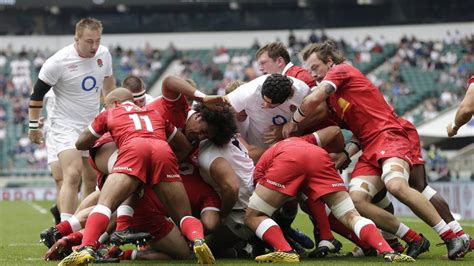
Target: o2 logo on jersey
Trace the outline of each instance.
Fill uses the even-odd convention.
[[[287,119],[281,115],[276,115],[276,116],[272,118],[272,121],[274,125],[283,125],[287,123]]]
[[[97,85],[97,80],[92,76],[86,76],[82,81],[82,88],[83,90],[88,92],[94,89],[96,89],[96,93],[98,91],[99,87],[95,85]]]

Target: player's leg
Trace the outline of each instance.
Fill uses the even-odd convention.
[[[328,205],[331,209],[335,217],[347,227],[352,229],[361,240],[369,244],[372,248],[376,249],[379,253],[383,254],[386,261],[404,261],[408,262],[415,261],[411,257],[403,255],[397,254],[382,237],[374,223],[370,220],[361,216],[357,211],[347,192],[343,191],[340,191],[324,195],[322,198]]]
[[[206,209],[206,208],[202,210],[200,215],[200,219],[203,225],[206,234],[214,232],[220,224],[220,212],[213,209]]]
[[[63,176],[61,168],[59,161],[55,155],[56,159],[55,160],[49,163],[50,170],[52,175],[55,182],[56,190],[56,195],[59,195],[62,186],[63,180]],[[56,198],[55,206],[52,206],[50,210],[53,215],[55,219],[55,224],[57,224],[61,221],[60,214],[59,205],[60,207],[59,201],[59,197]],[[49,153],[49,149],[48,151],[48,161],[50,157]]]
[[[207,245],[204,241],[204,231],[203,226],[200,220],[192,216],[190,204],[184,186],[181,182],[159,182],[153,189],[157,194],[164,206],[168,214],[181,229],[181,231],[186,238],[194,243],[193,248],[196,254],[199,263],[206,264],[211,264],[215,262],[214,256]]]
[[[415,214],[433,228],[444,241],[446,243],[448,250],[448,256],[450,259],[454,259],[464,254],[467,249],[468,242],[456,237],[456,235],[446,223],[439,215],[431,203],[419,192],[408,186],[409,172],[410,167],[407,162],[399,158],[388,158],[383,161],[382,166],[382,179],[388,191],[395,197],[410,208]]]
[[[87,157],[82,157],[83,164],[82,169],[81,176],[82,180],[81,197],[83,199],[84,199],[90,194],[94,192],[97,184],[96,175],[96,173],[89,163]]]
[[[429,242],[427,242],[416,232],[402,223],[391,213],[383,209],[372,203],[372,199],[377,193],[383,189],[383,184],[379,176],[359,176],[352,178],[349,187],[350,195],[357,209],[361,215],[370,219],[382,230],[393,234],[403,239],[408,243],[425,243],[422,249],[416,249],[417,253],[407,253],[412,257],[416,258],[420,254],[428,250]]]
[[[431,202],[441,217],[456,234],[459,238],[460,237],[465,240],[469,240],[469,236],[466,234],[461,226],[454,218],[451,212],[448,204],[444,198],[435,190],[428,184],[426,176],[426,172],[424,164],[417,164],[412,167],[410,174],[409,185],[418,191]]]
[[[63,174],[63,182],[58,198],[60,204],[61,218],[62,221],[67,219],[71,217],[77,208],[78,201],[77,194],[80,188],[81,181],[82,163],[82,152],[74,149],[66,149],[68,150],[61,151],[58,155],[59,160]]]
[[[276,210],[278,208],[286,202],[290,197],[282,193],[269,189],[262,185],[258,185],[249,200],[249,205],[246,211],[245,223],[251,230],[255,232],[258,237],[274,248],[275,252],[256,257],[256,261],[283,262],[299,262],[299,257],[297,254],[292,252],[292,248],[286,240],[281,229],[275,221],[270,218]]]

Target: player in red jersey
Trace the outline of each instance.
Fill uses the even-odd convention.
[[[290,198],[295,196],[299,192],[303,193],[310,201],[314,202],[320,198],[328,204],[337,218],[356,233],[359,237],[383,254],[386,261],[415,261],[410,256],[397,254],[382,237],[372,221],[359,215],[352,202],[343,181],[336,171],[333,163],[326,151],[300,138],[288,138],[268,148],[259,161],[254,172],[254,178],[259,183],[250,199],[246,214],[246,224],[256,232],[257,236],[265,241],[274,248],[274,252],[257,257],[255,261],[266,262],[299,262],[299,256],[292,251],[279,226],[270,218],[275,210]],[[308,165],[307,161],[319,162]]]
[[[377,88],[359,71],[350,65],[344,63],[344,58],[337,53],[333,43],[327,42],[323,44],[311,44],[303,50],[303,58],[313,75],[320,84],[317,89],[304,100],[301,106],[295,113],[292,120],[284,126],[283,133],[285,137],[296,129],[296,125],[305,119],[305,114],[320,104],[327,101],[336,114],[348,127],[364,148],[363,153],[358,162],[352,176],[350,187],[351,197],[361,213],[375,221],[378,226],[387,231],[395,231],[387,225],[391,219],[396,224],[395,216],[370,203],[371,198],[385,186],[389,192],[406,205],[416,214],[431,226],[447,244],[449,258],[454,259],[463,254],[467,243],[458,237],[440,217],[431,203],[417,191],[409,187],[408,181],[411,164],[411,149],[407,134]],[[409,248],[407,254],[417,256],[420,252],[420,248]],[[422,238],[414,233],[413,238]]]
[[[74,265],[95,261],[95,248],[97,248],[99,236],[105,231],[112,211],[143,184],[151,186],[160,198],[168,213],[176,223],[180,225],[182,233],[190,240],[194,242],[194,250],[200,263],[215,263],[212,253],[203,240],[203,227],[199,220],[191,216],[191,209],[178,170],[177,161],[175,156],[166,142],[166,133],[171,134],[176,132],[164,121],[160,114],[153,110],[142,109],[133,104],[133,96],[127,89],[120,89],[106,97],[106,107],[110,108],[97,116],[89,127],[82,133],[76,143],[77,149],[86,150],[92,147],[96,139],[106,132],[110,132],[120,151],[116,162],[102,189],[98,204],[91,213],[87,221],[81,248],[62,260],[61,265]]]
[[[464,98],[461,103],[456,113],[455,118],[453,122],[447,125],[447,131],[448,137],[452,137],[456,135],[459,129],[460,128],[471,120],[474,113],[474,75],[469,78],[468,87]]]

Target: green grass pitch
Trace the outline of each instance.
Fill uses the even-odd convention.
[[[50,213],[44,211],[49,209],[51,202],[26,202],[22,201],[10,202],[0,201],[0,265],[56,265],[58,262],[46,262],[42,259],[47,247],[39,243],[39,233],[44,229],[52,225],[53,221]],[[417,260],[416,265],[474,265],[474,252],[468,254],[465,258],[454,261],[443,260],[441,256],[447,252],[445,246],[436,246],[436,243],[441,242],[432,229],[416,218],[404,218],[403,220],[407,225],[424,234],[430,240],[431,244],[430,251],[420,256]],[[315,265],[374,265],[383,263],[381,257],[375,258],[346,258],[333,256],[323,259],[305,259],[300,264]],[[293,227],[297,228],[311,235],[311,224],[303,213],[297,217]],[[162,264],[195,264],[195,261],[166,262],[154,261],[140,261],[126,262],[122,261],[119,265],[139,265],[143,264],[147,265]],[[217,264],[229,264],[250,265],[255,263],[250,260],[218,260]],[[355,246],[340,236],[336,236],[343,244],[341,255],[349,251]],[[465,221],[461,223],[464,228],[469,234],[474,236],[474,221]]]

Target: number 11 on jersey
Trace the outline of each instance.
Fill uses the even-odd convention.
[[[137,114],[132,114],[128,116],[131,118],[134,123],[134,125],[136,130],[140,130],[143,128],[140,119],[144,121],[145,125],[147,131],[152,132],[153,132],[153,128],[150,120],[148,116],[147,115],[141,116],[140,116]]]

